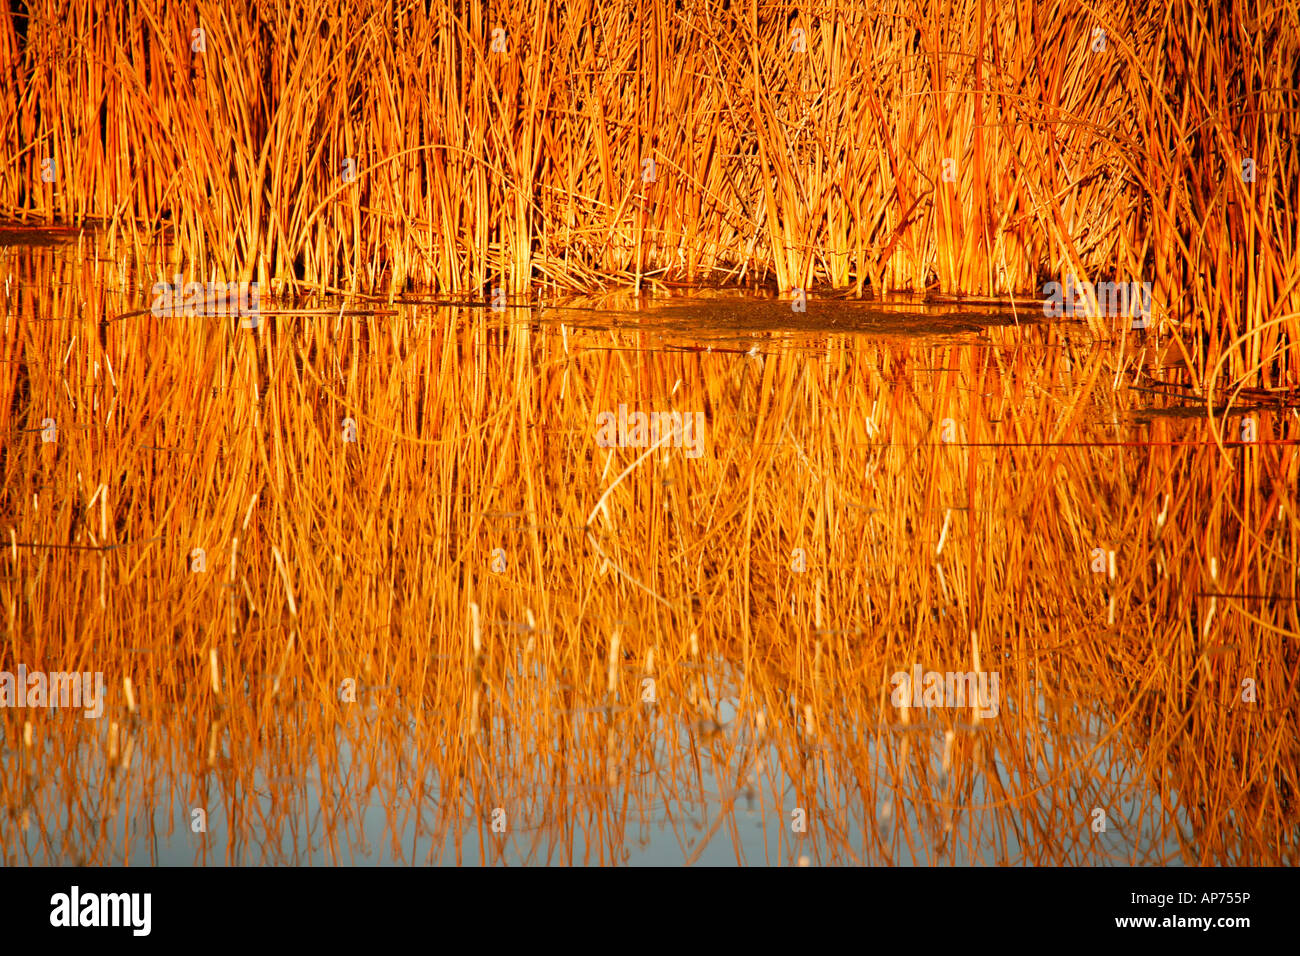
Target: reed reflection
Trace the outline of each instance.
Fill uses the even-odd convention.
[[[902,863],[1295,863],[1296,414],[1291,408],[1192,399],[1153,335],[1118,350],[1091,342],[1079,324],[1017,324],[971,311],[955,331],[856,333],[852,315],[836,314],[836,333],[718,326],[705,305],[662,302],[576,300],[541,311],[465,309],[333,300],[291,306],[264,301],[256,329],[232,319],[151,315],[126,269],[39,248],[12,259],[0,391],[4,413],[0,671],[103,673],[104,714],[9,703],[0,710],[0,858],[5,863]],[[674,427],[674,412],[702,423],[698,456]],[[602,444],[603,413],[627,420]]]

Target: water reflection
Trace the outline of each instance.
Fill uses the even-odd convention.
[[[1052,864],[1296,862],[1296,412],[1258,397],[1208,418],[1154,335],[1093,344],[1081,326],[1028,321],[1021,310],[817,302],[787,324],[788,304],[698,296],[639,304],[609,296],[509,311],[348,301],[266,305],[257,331],[218,317],[153,317],[128,264],[101,261],[87,244],[0,248],[6,295],[0,390],[4,412],[0,670],[101,671],[109,689],[102,719],[64,708],[0,707],[0,859],[7,865],[51,863]],[[704,455],[691,459],[673,434],[671,413],[703,413]],[[961,694],[966,676],[998,675],[996,708]],[[613,443],[597,441],[601,412],[620,418]]]

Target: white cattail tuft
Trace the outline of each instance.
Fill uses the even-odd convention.
[[[210,672],[211,684],[214,694],[220,695],[221,691],[218,662],[217,648],[211,646],[209,654]]]
[[[611,638],[607,666],[607,694],[613,694],[617,681],[617,674],[618,658],[621,640],[620,630],[615,629]]]

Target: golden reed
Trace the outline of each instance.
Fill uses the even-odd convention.
[[[479,298],[498,287],[515,296],[547,287],[759,279],[780,287],[1039,296],[1046,281],[1080,280],[1151,283],[1155,326],[1172,337],[1199,384],[1221,371],[1225,382],[1286,390],[1300,386],[1294,350],[1300,319],[1297,94],[1291,65],[1300,60],[1300,2],[1225,12],[1192,0],[1039,4],[984,0],[788,4],[595,0],[408,4],[385,0],[268,2],[233,11],[224,0],[38,0],[0,8],[0,74],[17,79],[0,87],[0,214],[35,222],[104,220],[141,258],[160,257],[154,241],[165,236],[188,273],[280,289],[404,290],[414,285]],[[1093,333],[1112,333],[1115,322],[1093,316]],[[143,272],[170,274],[172,262],[152,262]]]

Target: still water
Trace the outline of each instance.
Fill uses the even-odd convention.
[[[3,292],[0,673],[103,675],[102,716],[0,692],[0,861],[4,864],[504,864],[1294,864],[1297,860],[1297,411],[1251,392],[1207,404],[1166,338],[1135,329],[1099,343],[1082,323],[1044,322],[1040,303],[808,300],[806,312],[762,293],[666,290],[640,299],[617,293],[483,308],[440,300],[262,299],[256,323],[226,316],[152,313],[151,285],[183,267],[136,268],[90,235],[2,233]]]

